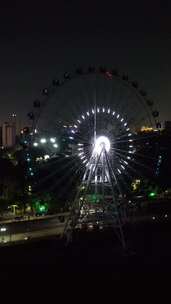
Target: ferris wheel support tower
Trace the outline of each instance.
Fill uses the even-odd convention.
[[[99,136],[101,137],[97,137],[95,143],[90,160],[87,166],[82,180],[81,185],[78,191],[71,210],[70,215],[67,222],[64,230],[64,234],[66,237],[68,242],[72,241],[73,233],[75,229],[86,224],[92,223],[91,225],[95,224],[99,224],[99,216],[100,214],[103,223],[113,228],[115,232],[121,243],[123,249],[127,248],[126,247],[125,239],[123,231],[123,224],[122,220],[121,211],[118,205],[118,202],[115,196],[115,187],[117,187],[117,181],[114,172],[110,163],[110,159],[109,155],[110,149],[110,142],[108,138],[104,136]],[[92,203],[89,198],[94,195],[99,197],[98,203]],[[93,211],[93,221],[91,217]],[[99,226],[99,228],[103,226]]]

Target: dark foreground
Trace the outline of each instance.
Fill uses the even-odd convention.
[[[75,284],[79,281],[85,282],[89,285],[91,281],[96,282],[118,281],[126,285],[131,284],[133,288],[135,283],[141,286],[146,282],[153,283],[164,282],[171,273],[171,222],[158,223],[152,222],[150,223],[132,224],[125,228],[125,234],[127,241],[127,250],[123,252],[114,234],[110,231],[83,233],[75,236],[75,240],[73,244],[68,247],[65,246],[62,240],[55,238],[17,245],[10,247],[5,247],[0,249],[0,268],[1,270],[0,281],[20,284],[20,282],[25,284],[29,282],[42,282],[44,284],[52,282],[64,284]]]

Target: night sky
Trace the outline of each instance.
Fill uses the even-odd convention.
[[[107,65],[112,67],[117,66],[120,70],[129,74],[131,78],[139,81],[156,103],[160,111],[162,120],[171,120],[171,111],[170,107],[171,95],[171,6],[168,1],[151,0],[147,1],[110,1],[96,0],[86,1],[63,0],[54,2],[46,1],[42,2],[34,1],[34,5],[29,1],[13,1],[12,5],[8,7],[5,1],[1,1],[0,8],[0,99],[1,108],[0,121],[7,119],[9,113],[14,111],[24,120],[28,111],[31,110],[33,100],[39,97],[40,90],[51,82],[55,74],[69,70],[75,66],[92,64]]]

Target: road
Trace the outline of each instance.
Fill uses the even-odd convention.
[[[0,222],[0,245],[9,244],[14,242],[23,241],[28,241],[29,239],[40,238],[50,236],[60,236],[63,232],[66,220],[67,220],[69,213],[63,213],[56,215],[38,218],[30,220],[24,220],[16,222],[17,221],[12,221]],[[170,221],[171,217],[171,213],[165,213],[156,214],[156,212],[152,212],[151,214],[130,216],[125,223],[129,223],[152,222],[166,222]],[[64,216],[65,221],[61,223],[60,218]],[[1,231],[1,227],[4,230],[5,227],[5,231]]]
[[[64,214],[59,214],[54,216],[48,217],[43,217],[38,219],[32,220],[13,222],[0,223],[0,244],[22,241],[35,238],[52,235],[60,235],[64,232],[63,231],[68,214],[68,213]],[[65,216],[65,221],[61,222],[59,218],[63,216]],[[7,231],[1,231],[1,228],[5,229]]]

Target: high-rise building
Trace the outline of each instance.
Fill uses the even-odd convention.
[[[13,113],[9,115],[9,122],[10,124],[14,124],[16,127],[16,135],[20,135],[20,131],[22,126],[21,125],[21,121],[16,113]]]
[[[16,141],[16,127],[15,123],[11,123],[5,122],[4,124],[3,122],[2,129],[2,146],[7,147],[13,147],[15,145]]]

